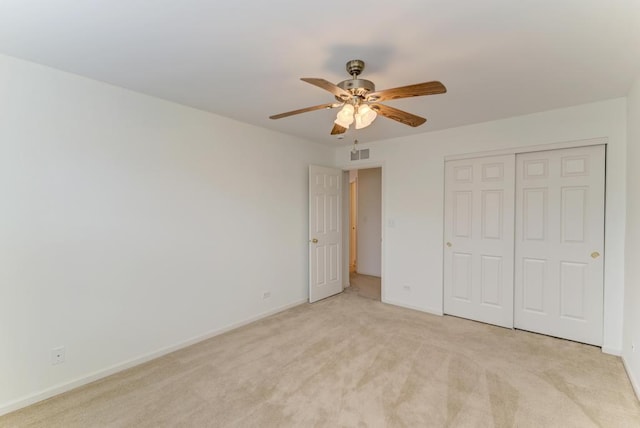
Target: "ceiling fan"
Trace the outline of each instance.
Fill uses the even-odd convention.
[[[323,109],[342,108],[338,114],[331,131],[332,135],[344,133],[354,121],[356,130],[370,125],[378,114],[388,118],[413,127],[419,126],[426,122],[425,118],[379,103],[381,101],[411,97],[446,93],[446,88],[441,82],[433,81],[377,91],[373,82],[358,77],[365,67],[364,60],[351,60],[346,63],[346,70],[353,77],[337,84],[318,78],[301,78],[301,80],[316,86],[333,94],[338,102],[318,105],[270,116],[270,119],[278,119],[302,113]]]

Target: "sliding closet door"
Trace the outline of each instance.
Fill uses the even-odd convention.
[[[595,345],[602,345],[603,317],[603,274],[605,146],[586,147],[521,154],[517,156],[516,179],[516,194],[515,327]]]
[[[513,299],[514,203],[514,174],[515,162],[514,155],[506,155],[451,161],[445,163],[445,225],[444,276],[444,311],[448,314],[511,328],[513,324]]]

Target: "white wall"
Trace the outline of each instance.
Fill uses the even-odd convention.
[[[442,274],[444,157],[450,155],[604,137],[608,138],[607,165],[607,180],[604,350],[618,354],[622,348],[622,319],[623,299],[626,144],[626,100],[622,98],[535,114],[367,144],[371,151],[371,162],[349,161],[349,146],[336,151],[336,164],[346,169],[361,168],[371,165],[383,165],[384,171],[383,181],[384,245],[383,265],[384,301],[438,314],[443,312]],[[404,289],[405,284],[410,287],[410,292]],[[396,227],[389,227],[390,221]]]
[[[627,213],[625,258],[625,300],[623,358],[637,395],[640,399],[640,168],[637,167],[640,163],[640,76],[635,82],[628,96],[628,136],[627,159]]]
[[[611,352],[623,351],[623,322],[625,194],[629,201],[628,221],[624,358],[637,387],[640,375],[639,344],[640,270],[636,265],[640,251],[640,174],[635,166],[640,159],[640,85],[637,81],[629,97],[629,176],[626,180],[627,111],[625,98],[370,144],[372,161],[348,162],[350,146],[335,151],[287,136],[8,57],[0,56],[0,333],[0,414],[29,402],[221,330],[307,299],[307,164],[332,164],[348,169],[384,165],[384,217],[393,220],[394,227],[385,227],[384,301],[435,313],[442,313],[442,224],[443,168],[446,155],[603,137],[608,138],[604,348]],[[50,349],[65,345],[67,362],[51,366]],[[263,301],[262,291],[271,291],[272,297]],[[635,340],[636,352],[630,352],[630,339]]]
[[[357,272],[361,274],[376,276],[381,276],[381,168],[373,168],[371,169],[363,169],[358,171],[357,190]]]
[[[0,56],[0,339],[0,414],[85,380],[214,332],[308,299],[307,199],[308,163],[332,164],[333,154],[329,148],[16,59]],[[50,362],[51,348],[66,346],[66,363],[53,366]],[[271,291],[271,298],[263,301],[263,291]]]

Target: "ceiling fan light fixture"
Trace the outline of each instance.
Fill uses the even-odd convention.
[[[412,114],[378,102],[395,99],[447,93],[446,87],[440,81],[431,81],[382,90],[376,90],[374,82],[359,77],[364,68],[364,60],[352,60],[347,63],[346,68],[351,78],[335,84],[320,78],[300,78],[305,82],[311,84],[332,94],[336,100],[332,103],[318,105],[269,116],[270,119],[278,119],[316,110],[337,108],[342,107],[335,120],[330,135],[343,135],[355,120],[355,129],[361,129],[371,125],[379,113],[384,117],[412,127],[418,127],[426,122],[425,118]]]
[[[334,123],[343,127],[347,128],[353,123],[354,119],[354,112],[355,110],[353,105],[349,104],[345,104],[345,106],[338,112],[337,117]]]
[[[366,104],[359,105],[358,111],[355,115],[355,121],[356,123],[355,128],[360,129],[364,128],[370,125],[374,121],[378,114]]]

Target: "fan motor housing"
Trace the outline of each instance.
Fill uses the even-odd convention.
[[[375,87],[374,83],[368,80],[364,79],[349,79],[338,83],[337,86],[347,91],[356,96],[363,97],[368,93],[375,91]]]

